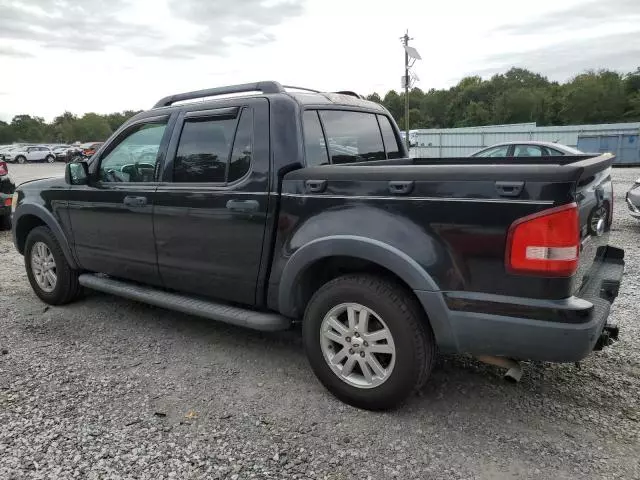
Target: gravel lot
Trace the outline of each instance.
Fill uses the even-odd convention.
[[[70,306],[48,308],[32,293],[24,272],[22,257],[14,251],[9,232],[0,232],[0,459],[0,479],[131,478],[147,479],[220,478],[405,479],[640,478],[640,327],[636,317],[640,301],[634,298],[640,283],[640,225],[627,215],[623,196],[640,170],[618,169],[614,171],[616,197],[613,243],[627,249],[627,264],[624,282],[612,314],[621,327],[621,340],[607,350],[593,354],[577,368],[573,365],[527,364],[521,384],[505,384],[499,370],[464,357],[442,357],[424,391],[398,411],[377,414],[356,410],[335,400],[317,383],[304,357],[298,333],[264,334],[227,326],[96,293]],[[63,172],[63,165],[10,165],[11,174],[19,181]]]

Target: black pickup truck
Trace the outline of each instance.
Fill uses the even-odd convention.
[[[77,297],[82,286],[195,315],[265,331],[284,329],[301,320],[304,345],[312,368],[322,383],[340,399],[362,408],[381,409],[394,406],[427,381],[436,351],[466,353],[499,363],[503,358],[575,363],[616,336],[618,328],[606,322],[623,273],[623,251],[607,245],[612,216],[611,156],[581,156],[532,159],[490,158],[410,159],[388,111],[350,92],[324,93],[284,87],[274,81],[173,94],[127,122],[86,162],[68,164],[65,177],[23,183],[16,191],[13,234],[17,250],[24,255],[28,278],[37,296],[51,305],[68,303]]]

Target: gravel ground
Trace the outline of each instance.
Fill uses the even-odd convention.
[[[442,357],[424,391],[398,411],[376,414],[351,408],[334,399],[319,385],[306,363],[298,333],[265,334],[244,330],[96,293],[66,307],[47,307],[36,298],[27,283],[22,258],[14,250],[9,233],[0,231],[0,479],[131,478],[147,479],[222,478],[403,479],[640,478],[640,329],[636,317],[638,302],[633,296],[640,282],[640,224],[628,217],[623,196],[640,170],[614,169],[616,198],[613,243],[627,249],[627,266],[623,286],[612,313],[621,328],[621,341],[592,355],[580,365],[526,364],[521,384],[505,384],[499,370],[460,356]],[[63,165],[11,166],[17,180],[62,171]]]

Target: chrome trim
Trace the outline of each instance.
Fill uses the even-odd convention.
[[[392,200],[396,201],[400,200],[419,201],[457,202],[497,203],[514,203],[544,205],[553,205],[554,201],[534,200],[502,199],[468,198],[450,197],[418,197],[396,196],[373,196],[356,195],[352,196],[338,195],[323,195],[286,193],[282,193],[281,196],[295,198],[317,198],[340,199],[367,200]]]

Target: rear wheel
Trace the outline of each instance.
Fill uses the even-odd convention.
[[[70,267],[57,240],[48,227],[41,226],[33,229],[27,237],[24,251],[25,266],[30,284],[38,297],[46,303],[53,305],[59,305],[68,303],[77,297],[80,291],[80,286],[78,282],[78,272]]]
[[[25,157],[21,155],[21,156],[16,157],[16,162],[20,164],[24,164],[26,161],[26,157]]]
[[[366,275],[350,275],[335,279],[319,289],[310,301],[305,314],[303,326],[303,340],[312,369],[326,388],[343,401],[357,407],[374,410],[391,408],[402,402],[425,382],[431,370],[436,349],[432,332],[417,301],[402,287],[384,278]]]
[[[5,216],[0,216],[0,230],[10,230],[11,228],[11,219],[9,215],[3,215]]]

